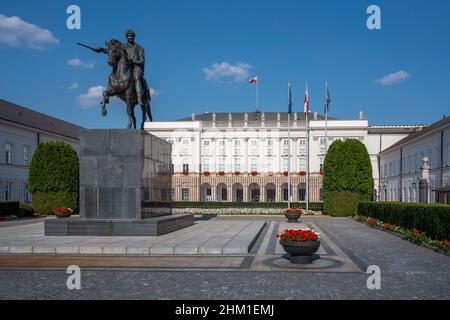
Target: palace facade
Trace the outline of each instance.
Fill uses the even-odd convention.
[[[428,158],[429,174],[428,202],[450,204],[450,117],[444,117],[443,119],[420,131],[406,137],[380,153],[380,161],[381,181],[380,188],[381,192],[380,197],[382,201],[419,202],[419,180],[422,174],[423,159]]]
[[[309,138],[307,142],[305,113],[291,113],[290,156],[289,160],[288,114],[279,112],[251,112],[247,113],[207,113],[169,122],[147,122],[145,130],[172,143],[173,197],[174,201],[278,202],[288,201],[287,179],[289,167],[291,172],[292,190],[291,200],[295,202],[305,201],[307,160],[309,155],[309,202],[322,202],[322,170],[327,149],[332,142],[338,139],[357,139],[365,144],[370,155],[373,170],[375,199],[378,199],[380,170],[379,161],[379,153],[412,133],[422,129],[421,125],[389,126],[370,126],[362,111],[356,120],[340,120],[328,117],[327,126],[324,116],[313,113],[308,114],[309,130]]]

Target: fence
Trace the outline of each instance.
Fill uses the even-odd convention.
[[[18,201],[24,203],[31,204],[31,195],[28,190],[28,181],[23,179],[18,179],[0,178],[0,201]]]

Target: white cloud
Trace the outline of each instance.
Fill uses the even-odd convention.
[[[76,82],[75,82],[69,86],[68,89],[73,90],[75,90],[79,88],[79,84]]]
[[[38,26],[23,20],[19,17],[15,16],[10,17],[0,14],[0,43],[2,43],[14,47],[22,46],[23,45],[35,49],[42,49],[47,45],[58,44],[59,40],[47,29],[43,29]]]
[[[220,80],[233,78],[231,79],[235,82],[241,82],[249,79],[249,71],[252,67],[250,64],[246,63],[239,62],[234,65],[232,65],[227,62],[222,62],[220,63],[214,63],[208,68],[203,68],[203,73],[205,74],[206,80]]]
[[[148,89],[150,90],[150,95],[152,98],[155,97],[159,96],[161,92],[160,91],[153,88]]]
[[[374,81],[384,86],[389,86],[400,82],[410,77],[410,74],[405,71],[398,71],[384,76],[380,79]]]
[[[91,68],[95,65],[91,62],[85,62],[78,58],[72,58],[74,59],[70,59],[67,61],[67,65],[75,67],[80,67]]]
[[[89,88],[87,93],[79,95],[77,98],[78,103],[83,107],[86,108],[92,107],[98,105],[99,105],[103,98],[103,91],[107,88],[101,85],[97,85],[99,86],[94,86]]]

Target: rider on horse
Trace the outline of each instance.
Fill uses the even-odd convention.
[[[135,32],[130,29],[125,32],[128,42],[123,45],[123,49],[127,52],[128,59],[133,66],[133,77],[135,82],[135,86],[138,102],[141,105],[143,105],[142,97],[144,92],[144,90],[148,90],[148,87],[144,78],[145,58],[144,48],[134,42],[135,36]],[[99,47],[94,49],[94,51],[99,52],[107,53],[107,49]]]

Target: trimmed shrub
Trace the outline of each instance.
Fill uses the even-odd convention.
[[[23,217],[30,217],[34,216],[35,211],[34,210],[32,207],[26,204],[22,203],[20,203],[20,209],[19,207],[20,216]]]
[[[78,193],[70,192],[37,192],[33,194],[33,207],[36,213],[43,215],[51,214],[53,208],[63,207],[72,208],[78,208]]]
[[[76,152],[70,145],[63,142],[48,141],[39,145],[31,161],[29,173],[29,189],[33,196],[33,207],[36,213],[43,215],[50,214],[55,207],[67,207],[72,208],[76,213],[78,210],[79,169],[79,160]]]
[[[0,201],[0,216],[19,215],[19,213],[20,203],[17,201]]]
[[[371,217],[376,218],[385,222],[409,229],[417,229],[425,232],[430,237],[438,240],[443,239],[450,239],[450,205],[442,205],[415,203],[376,202],[361,202],[358,207],[358,213],[367,217]]]
[[[209,208],[213,209],[228,208],[265,208],[269,209],[271,208],[280,209],[287,208],[287,202],[201,202],[179,201],[175,201],[171,203],[173,208],[192,208],[205,209]],[[317,211],[322,211],[322,203],[309,203],[309,209]],[[304,202],[299,203],[291,203],[291,207],[305,209],[306,205]]]
[[[326,207],[332,216],[339,216],[344,217],[349,216],[353,216],[357,214],[358,204],[363,200],[364,200],[361,194],[355,192],[347,191],[338,191],[334,192],[330,192],[328,196],[324,200],[324,207]]]
[[[369,155],[364,144],[358,140],[354,139],[349,139],[344,141],[338,140],[332,143],[327,153],[324,163],[324,177],[323,182],[324,204],[323,209],[325,214],[336,216],[347,215],[347,211],[349,216],[357,212],[358,201],[371,201],[373,186],[372,169]],[[339,192],[344,192],[345,198],[339,197]]]

